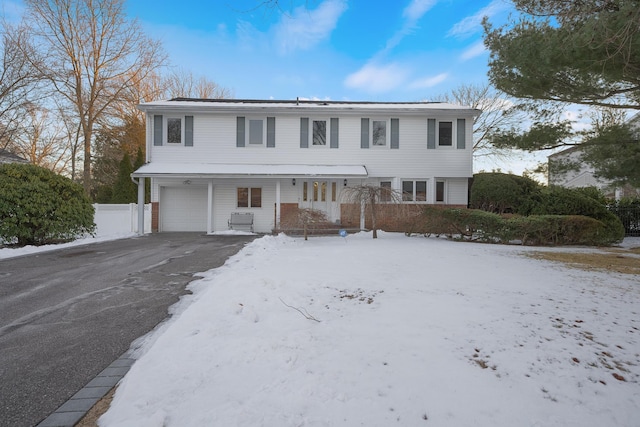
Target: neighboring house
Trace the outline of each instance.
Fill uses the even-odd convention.
[[[282,211],[295,207],[323,210],[330,220],[339,224],[341,220],[341,194],[345,187],[366,184],[385,186],[404,193],[405,203],[421,203],[466,206],[468,202],[468,187],[472,172],[472,127],[479,110],[442,103],[411,102],[401,103],[316,101],[231,100],[176,99],[140,104],[139,109],[146,113],[146,164],[133,173],[131,177],[139,179],[139,197],[146,178],[151,178],[151,195],[154,231],[201,231],[209,233],[226,230],[232,213],[253,213],[255,232],[269,232],[279,227]]]
[[[566,149],[548,156],[549,174],[549,185],[557,185],[568,188],[591,187],[595,187],[599,189],[608,197],[619,199],[621,197],[631,196],[634,197],[640,194],[640,189],[628,187],[617,187],[607,180],[596,177],[594,168],[586,164],[581,162],[582,149],[579,146]],[[556,168],[552,167],[554,162],[557,164],[580,164],[578,170],[569,170],[565,171],[560,167],[561,172],[555,172]],[[629,122],[632,126],[640,128],[640,113],[633,115]]]
[[[5,163],[29,163],[29,161],[4,149],[0,149],[0,164]]]

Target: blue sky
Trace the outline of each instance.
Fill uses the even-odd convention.
[[[264,6],[265,0],[128,0],[125,13],[139,21],[148,36],[161,40],[172,65],[205,77],[232,91],[235,98],[274,99],[316,98],[321,99],[363,101],[410,101],[429,100],[463,84],[481,84],[486,82],[488,54],[482,43],[481,17],[488,16],[495,26],[504,23],[514,8],[508,0],[279,0],[280,8]],[[10,20],[17,20],[24,9],[22,0],[1,0],[1,14]]]
[[[161,40],[172,65],[206,77],[231,90],[235,98],[262,99],[318,99],[364,101],[413,101],[430,100],[464,84],[483,84],[487,82],[488,54],[483,47],[481,20],[486,15],[495,26],[505,23],[514,10],[510,0],[280,0],[281,9],[260,6],[263,0],[128,0],[125,5],[129,17],[138,19],[148,36]],[[533,166],[542,156],[518,155],[509,159],[482,158],[475,162],[475,171],[499,168],[517,173]],[[8,20],[18,20],[24,8],[22,0],[1,0],[1,12]]]
[[[311,98],[339,100],[392,101],[413,101],[430,99],[464,83],[483,83],[487,81],[486,73],[488,56],[482,44],[481,16],[489,16],[492,22],[499,24],[505,21],[512,7],[508,0],[280,0],[281,9],[260,6],[263,0],[183,0],[179,2],[164,0],[136,0],[127,2],[128,15],[137,18],[149,35],[162,41],[173,66],[182,67],[232,90],[236,98],[278,99]]]

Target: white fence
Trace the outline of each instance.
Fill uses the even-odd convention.
[[[95,212],[94,221],[97,227],[97,236],[104,236],[127,233],[138,233],[138,205],[133,203],[131,204],[94,204]],[[144,204],[144,233],[151,233],[151,204]]]

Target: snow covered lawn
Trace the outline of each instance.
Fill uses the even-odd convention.
[[[600,272],[589,272],[523,256],[536,248],[465,243],[384,233],[376,240],[364,233],[355,236],[302,239],[271,235],[256,240],[220,268],[207,272],[189,287],[195,293],[174,306],[175,316],[141,342],[140,357],[119,387],[110,409],[100,420],[99,425],[111,427],[214,426],[558,426],[638,426],[640,422],[640,281],[636,276]],[[577,251],[598,251],[586,248],[563,249]]]

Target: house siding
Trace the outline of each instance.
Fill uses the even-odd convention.
[[[291,178],[256,178],[249,175],[232,178],[217,176],[185,179],[175,178],[152,178],[151,200],[158,203],[162,211],[161,188],[190,185],[213,186],[211,230],[227,230],[230,212],[254,212],[254,230],[267,233],[275,227],[276,183],[280,184],[280,204],[296,204],[301,207],[311,206],[302,200],[302,182],[325,181],[330,185],[335,182],[339,193],[343,190],[345,178],[350,186],[368,183],[378,184],[382,181],[391,181],[394,190],[402,190],[402,180],[418,180],[427,182],[427,203],[435,203],[435,180],[446,180],[446,204],[467,205],[468,180],[472,175],[472,153],[473,115],[478,111],[464,108],[438,109],[434,111],[419,108],[415,111],[393,108],[378,111],[369,104],[354,108],[321,111],[322,105],[315,109],[290,107],[277,109],[242,107],[238,108],[230,101],[228,108],[206,108],[196,101],[197,108],[171,109],[171,101],[159,102],[164,106],[147,112],[147,162],[160,164],[295,165],[361,165],[366,168],[367,178],[298,176],[298,185],[294,186]],[[192,147],[184,143],[154,145],[154,116],[193,117]],[[428,147],[427,127],[429,121],[451,121],[453,125],[453,146],[439,146],[436,138],[435,147]],[[236,199],[238,186],[262,188],[262,208],[238,208]],[[387,121],[387,138],[384,147],[371,144],[371,129],[367,127],[368,145],[363,142],[363,123],[371,124],[375,121]],[[313,120],[327,120],[326,145],[313,146]],[[249,122],[262,119],[266,130],[261,144],[256,144],[255,133],[249,143]],[[339,195],[338,200],[326,207],[331,220],[340,220]],[[306,120],[309,128],[307,137],[301,142],[301,125]],[[462,125],[464,125],[464,144],[457,143]],[[275,126],[275,135],[271,132]]]

